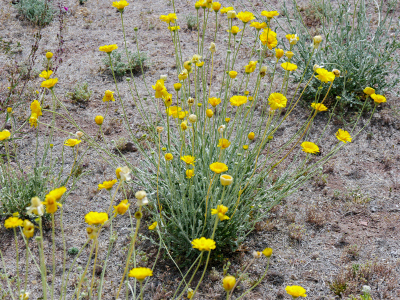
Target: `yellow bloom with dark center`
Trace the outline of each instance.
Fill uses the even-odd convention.
[[[268,25],[264,22],[260,23],[261,22],[252,22],[250,26],[251,27],[252,27],[258,30],[268,27],[266,26]]]
[[[232,70],[233,71],[229,71],[229,74],[230,78],[234,79],[234,77],[235,79],[238,73],[237,72]]]
[[[307,153],[309,153],[314,154],[319,152],[319,147],[315,144],[311,142],[306,141],[301,144],[302,150],[303,151]]]
[[[41,87],[46,87],[44,88],[52,89],[57,82],[58,82],[58,78],[54,78],[46,80],[41,83]]]
[[[111,190],[114,185],[117,181],[116,179],[109,181],[105,181],[101,184],[98,185],[98,190],[104,189],[109,190]]]
[[[165,95],[162,96],[162,97],[164,101],[165,106],[168,107],[172,105],[172,94],[171,94],[167,92],[166,91]]]
[[[103,225],[108,219],[108,214],[104,212],[98,213],[100,212],[89,212],[89,213],[85,215],[85,222],[89,225]]]
[[[127,1],[123,0],[119,1],[117,1],[112,3],[112,6],[118,9],[118,10],[123,11],[125,7],[129,5],[129,3]]]
[[[306,291],[303,287],[299,286],[292,285],[294,286],[288,286],[285,288],[286,292],[290,295],[295,299],[299,297],[307,297],[306,292]]]
[[[64,144],[66,146],[70,147],[74,147],[80,143],[81,143],[81,140],[75,139],[69,139],[65,141]]]
[[[115,44],[110,44],[112,45],[107,45],[101,46],[99,47],[99,51],[108,53],[108,54],[117,49],[118,49],[118,46]]]
[[[295,71],[297,69],[297,65],[289,62],[285,62],[281,64],[281,66],[284,70],[289,71]]]
[[[97,115],[95,118],[95,123],[98,125],[102,125],[104,120],[104,117],[100,115]]]
[[[262,252],[263,255],[267,257],[270,257],[272,255],[273,251],[273,249],[271,248],[265,248]]]
[[[232,106],[238,106],[238,107],[248,102],[246,101],[248,100],[246,96],[241,96],[237,95],[235,96],[234,96],[230,98],[230,102]]]
[[[299,39],[300,38],[296,35],[298,34],[288,34],[285,36],[287,40],[288,40],[291,45],[295,45]]]
[[[177,17],[175,13],[170,13],[167,15],[162,15],[160,16],[160,20],[169,24],[170,23],[175,23],[175,20],[177,20]]]
[[[220,220],[221,221],[230,219],[229,218],[229,217],[225,215],[228,210],[228,207],[222,205],[218,205],[217,208],[218,209],[211,209],[211,213],[212,215],[217,214],[217,215]]]
[[[23,223],[23,233],[27,239],[33,237],[34,233],[34,225],[28,220],[24,220]]]
[[[223,149],[224,149],[228,148],[231,144],[230,141],[224,138],[220,139],[219,138],[219,142],[217,146],[218,147],[219,147]]]
[[[126,199],[122,201],[116,206],[112,206],[114,207],[114,214],[118,214],[121,215],[125,214],[128,209],[130,205],[127,199]]]
[[[165,160],[167,161],[171,161],[173,159],[173,155],[170,153],[166,153],[165,156]]]
[[[212,163],[210,166],[211,171],[212,171],[218,174],[228,171],[228,166],[226,164],[218,162],[214,162],[216,163]]]
[[[10,218],[6,219],[4,224],[5,228],[9,229],[11,228],[15,228],[21,226],[23,226],[23,220],[22,220],[17,217],[8,217]]]
[[[265,28],[259,37],[263,45],[267,45],[268,48],[271,49],[275,48],[277,45],[278,44],[277,35],[275,32],[268,28]]]
[[[317,78],[321,81],[325,83],[330,82],[332,82],[335,78],[335,77],[334,73],[330,72],[323,68],[318,68],[315,72],[319,74],[315,77]]]
[[[279,93],[273,93],[269,96],[268,101],[270,106],[273,110],[277,109],[281,109],[285,107],[286,107],[287,101],[287,99],[283,94]]]
[[[219,104],[221,103],[221,99],[219,98],[213,97],[208,99],[210,100],[208,101],[210,105],[211,104],[214,108],[215,107]]]
[[[382,95],[380,95],[373,93],[375,94],[371,94],[371,98],[373,99],[375,103],[379,104],[382,103],[387,102],[386,98]]]
[[[275,11],[263,11],[262,10],[261,15],[267,17],[268,19],[272,19],[274,17],[279,16],[279,12]]]
[[[239,12],[236,17],[242,21],[243,23],[247,23],[252,20],[256,18],[254,17],[253,13],[249,12]]]
[[[196,239],[191,242],[193,246],[194,249],[198,249],[200,251],[210,251],[216,248],[216,244],[214,240],[210,239],[206,239],[205,237],[201,237],[200,239]]]
[[[248,65],[245,66],[245,72],[248,74],[254,72],[256,68],[257,62],[258,61],[250,61]]]
[[[221,14],[224,14],[228,12],[229,11],[231,11],[235,9],[232,7],[224,7],[220,10]]]
[[[0,141],[1,141],[5,140],[9,138],[11,134],[9,130],[5,129],[4,130],[0,132]]]
[[[187,171],[186,169],[185,175],[186,173],[186,178],[190,179],[191,178],[195,175],[195,173],[193,169],[188,169]]]
[[[155,91],[155,97],[157,98],[161,98],[167,94],[168,93],[166,87],[164,85],[164,80],[160,79],[158,79],[155,85],[152,85],[152,87]]]
[[[187,125],[187,121],[183,121],[180,125],[182,131],[183,131],[187,130],[188,126]]]
[[[320,103],[314,103],[314,101],[311,105],[311,107],[318,111],[323,112],[321,111],[326,111],[327,109],[327,108],[324,104]]]
[[[54,213],[57,211],[58,207],[58,206],[62,207],[62,204],[56,201],[57,200],[54,195],[50,194],[47,194],[44,202],[41,203],[46,206],[46,212],[49,213]]]
[[[46,79],[46,80],[49,79],[49,78],[53,72],[54,71],[48,70],[49,71],[45,70],[43,71],[39,74],[39,77]]]
[[[345,131],[341,129],[339,129],[336,134],[336,138],[340,141],[344,142],[342,143],[352,142],[352,138],[349,132],[347,131]]]
[[[373,94],[375,94],[375,89],[374,89],[370,87],[366,87],[363,91],[364,93],[371,96]]]
[[[114,92],[110,90],[106,90],[103,98],[103,102],[115,101],[114,95],[113,97]]]
[[[133,268],[129,273],[129,277],[133,277],[137,279],[140,283],[141,282],[146,278],[154,275],[151,269],[142,267],[138,267],[140,268]]]
[[[194,165],[195,161],[195,157],[190,155],[185,155],[187,156],[181,156],[181,160],[185,162],[187,164]]]
[[[158,223],[156,222],[152,223],[148,228],[149,230],[153,230],[157,227]]]

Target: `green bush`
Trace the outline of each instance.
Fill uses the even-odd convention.
[[[55,11],[50,2],[45,0],[20,0],[17,7],[18,8],[18,12],[32,22],[40,26],[45,26],[49,24],[53,19]]]
[[[88,89],[88,82],[87,84],[86,82],[82,84],[82,86],[78,83],[74,89],[74,91],[72,92],[67,93],[67,97],[71,98],[73,101],[81,103],[86,103],[90,98],[93,92]]]
[[[133,53],[128,50],[128,54],[129,60],[123,60],[122,53],[114,50],[111,54],[112,65],[114,70],[114,72],[117,77],[121,77],[131,70],[133,74],[140,72],[142,67],[145,68],[144,64],[148,58],[146,53],[141,52],[137,53]],[[111,72],[110,61],[108,57],[104,59],[103,58],[103,62],[107,68]]]

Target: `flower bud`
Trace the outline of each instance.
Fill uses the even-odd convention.
[[[295,54],[291,51],[286,51],[285,54],[285,56],[289,58],[290,60],[293,56]]]
[[[160,79],[164,81],[166,81],[168,77],[167,75],[160,75]]]
[[[198,122],[197,121],[197,116],[195,114],[191,114],[190,116],[189,114],[188,120],[192,123]]]
[[[211,42],[209,50],[211,51],[209,52],[215,53],[216,51],[216,46],[214,42]]]
[[[260,70],[260,76],[263,77],[266,75],[267,70],[267,66],[262,66]]]
[[[187,61],[183,63],[185,64],[183,65],[186,70],[190,72],[191,70],[191,61]]]
[[[221,6],[221,4],[217,2],[213,2],[215,3],[212,3],[212,9],[216,12],[218,12],[220,10]]]
[[[220,182],[222,186],[227,186],[231,185],[233,181],[233,177],[229,175],[225,174],[224,174],[220,176]]]
[[[184,121],[180,124],[181,130],[185,131],[183,130],[186,130],[188,128],[187,123],[187,121]]]
[[[251,140],[253,140],[255,137],[255,133],[254,132],[250,132],[248,135],[248,139]]]
[[[374,89],[370,87],[366,87],[363,91],[365,94],[370,95],[375,94],[375,89]]]
[[[79,139],[84,135],[83,132],[79,131],[78,130],[75,134],[75,136]]]
[[[140,211],[136,211],[138,212],[135,212],[134,217],[138,220],[142,218],[142,213]]]
[[[147,193],[144,191],[139,191],[135,193],[135,197],[139,200],[141,200],[147,196]]]
[[[8,113],[12,113],[12,108],[11,107],[7,107],[7,111]]]
[[[224,126],[226,125],[220,125],[218,129],[218,132],[221,134],[224,132],[226,127]]]
[[[159,126],[157,126],[156,129],[158,133],[160,133],[165,129],[163,127]]]
[[[254,251],[252,252],[253,258],[257,259],[261,257],[262,253],[258,251]]]
[[[316,71],[316,70],[321,68],[319,65],[315,64],[314,63],[313,70],[315,73]]]
[[[223,280],[223,287],[225,290],[227,292],[231,290],[232,290],[236,283],[236,281],[235,277],[231,276],[226,276]]]
[[[277,48],[275,48],[275,56],[277,59],[278,61],[282,56],[283,58],[284,53],[284,50]]]
[[[335,77],[340,77],[340,70],[336,69],[334,69],[333,68],[332,73],[334,73]]]
[[[195,101],[194,102],[194,98],[189,97],[187,102],[189,106],[192,106],[193,105]]]
[[[181,83],[176,83],[173,85],[175,90],[178,91],[181,89],[182,85]]]
[[[227,17],[231,19],[236,18],[236,13],[233,9],[232,11],[228,11],[227,13]]]
[[[314,36],[313,41],[313,45],[316,50],[319,46],[319,45],[322,41],[322,37],[318,35],[319,36]]]
[[[46,58],[49,60],[53,57],[53,53],[51,52],[47,52],[46,54]]]
[[[234,79],[235,77],[236,79],[237,73],[236,71],[235,71],[229,71],[229,74],[230,78]]]
[[[170,153],[166,153],[165,156],[165,160],[169,161],[173,159],[173,155]]]
[[[95,123],[98,125],[102,125],[104,120],[104,117],[100,115],[99,115],[95,117]]]
[[[266,257],[270,257],[271,256],[273,252],[272,248],[265,248],[262,252],[262,254],[266,256]]]
[[[214,113],[213,113],[212,109],[207,109],[206,112],[207,117],[210,118],[212,117]]]

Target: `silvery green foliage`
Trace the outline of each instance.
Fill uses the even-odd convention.
[[[45,0],[20,0],[18,4],[17,3],[17,8],[20,14],[21,14],[29,20],[34,23],[40,26],[44,26],[49,24],[53,19],[56,10],[52,6],[52,2]]]

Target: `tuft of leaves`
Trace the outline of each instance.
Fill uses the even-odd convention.
[[[43,0],[21,0],[17,5],[18,12],[30,21],[40,26],[45,26],[51,23],[53,19],[55,12],[56,12],[49,1]]]

